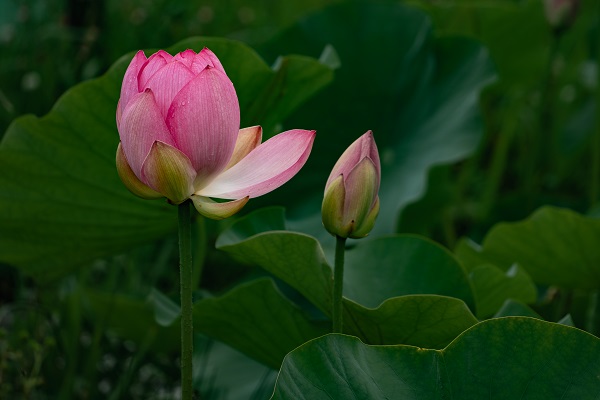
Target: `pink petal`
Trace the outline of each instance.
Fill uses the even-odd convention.
[[[151,90],[149,89],[134,96],[125,109],[122,115],[120,124],[118,128],[124,152],[131,168],[138,177],[143,181],[141,173],[143,163],[155,141],[160,141],[172,145],[176,144],[169,132],[155,100]]]
[[[246,196],[257,197],[274,190],[289,180],[299,171],[306,161],[310,153],[315,136],[315,131],[311,131],[296,129],[279,134],[257,147],[238,163],[218,176],[207,186],[198,190],[196,194],[208,197],[231,199],[241,198]]]
[[[342,175],[347,178],[350,172],[363,158],[368,157],[372,160],[375,166],[378,178],[380,176],[381,166],[377,148],[373,136],[372,131],[368,131],[360,137],[347,148],[332,169],[331,173],[327,181],[326,188],[337,176]],[[379,182],[377,185],[377,191],[379,187]]]
[[[261,143],[262,139],[262,126],[254,126],[250,127],[244,128],[239,131],[235,146],[234,151],[225,169],[229,169],[245,157]]]
[[[143,51],[139,50],[131,61],[124,75],[121,90],[119,102],[117,108],[117,125],[118,125],[124,109],[133,96],[138,93],[138,84],[137,77],[140,69],[147,59]]]
[[[186,67],[191,68],[191,66],[196,56],[196,54],[193,50],[189,49],[188,49],[183,52],[178,53],[174,56],[174,60],[176,60],[184,64]]]
[[[152,90],[155,96],[155,99],[163,117],[166,118],[168,111],[173,99],[177,94],[194,76],[192,72],[182,62],[172,62],[165,65],[154,74],[147,83],[146,87]]]
[[[156,72],[173,59],[171,55],[163,50],[159,50],[159,51],[150,56],[147,61],[145,65],[141,66],[140,70],[138,74],[138,91],[141,92],[146,89],[146,85],[149,80]]]
[[[198,174],[197,185],[203,185],[213,176],[224,169],[233,153],[239,129],[240,116],[238,99],[233,85],[224,73],[214,68],[207,68],[183,87],[175,97],[168,112],[166,121],[167,125],[175,140],[178,148],[188,156]]]
[[[205,48],[196,55],[192,64],[191,68],[194,73],[197,74],[201,72],[207,66],[213,67],[225,73],[225,71],[220,61],[217,57],[212,51],[205,47]]]

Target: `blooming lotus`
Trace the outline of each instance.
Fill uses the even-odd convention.
[[[137,196],[147,199],[166,197],[172,204],[179,204],[191,198],[198,212],[210,218],[219,219],[227,217],[239,211],[249,199],[272,191],[292,178],[305,163],[310,153],[315,135],[314,131],[295,129],[277,135],[261,144],[262,130],[260,126],[240,129],[240,111],[236,91],[219,60],[208,48],[197,53],[190,49],[173,56],[162,50],[148,57],[141,50],[134,56],[124,76],[116,117],[120,139],[116,159],[119,176],[127,188]],[[218,202],[212,199],[230,200]]]
[[[326,184],[324,198],[322,206],[322,218],[324,226],[330,234],[343,238],[360,238],[366,236],[373,227],[379,211],[379,200],[378,193],[380,182],[380,161],[378,151],[371,131],[368,131],[348,147],[334,166]]]

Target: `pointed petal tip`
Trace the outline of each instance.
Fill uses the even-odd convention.
[[[236,164],[249,154],[254,149],[261,144],[262,138],[262,126],[254,126],[241,129],[240,128],[233,153],[225,169],[226,170],[230,168]]]
[[[328,185],[335,177],[341,174],[347,177],[351,170],[364,158],[370,158],[376,168],[378,177],[380,174],[381,169],[378,151],[371,129],[353,141],[342,154],[333,167],[327,182]]]
[[[243,197],[243,198],[231,201],[219,203],[207,197],[195,194],[192,194],[191,198],[196,209],[201,215],[215,220],[219,220],[227,218],[239,212],[246,204],[249,200],[249,196]]]

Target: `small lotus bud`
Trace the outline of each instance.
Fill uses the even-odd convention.
[[[322,206],[322,221],[327,231],[333,235],[345,238],[359,238],[367,236],[373,227],[379,211],[379,202],[378,193],[380,182],[380,160],[372,132],[368,131],[348,147],[334,166],[326,184],[324,198]]]

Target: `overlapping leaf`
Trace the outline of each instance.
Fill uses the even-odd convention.
[[[461,335],[443,350],[429,350],[406,346],[367,346],[354,337],[339,335],[327,335],[305,344],[287,356],[280,372],[272,399],[289,399],[306,400],[358,398],[363,399],[438,399],[442,398],[463,399],[497,398],[502,399],[570,399],[574,400],[596,398],[600,389],[600,358],[600,339],[574,328],[523,317],[488,320],[476,325]]]
[[[474,304],[473,297],[466,274],[450,254],[437,245],[426,240],[411,236],[400,236],[365,242],[355,250],[348,252],[347,277],[344,282],[345,331],[360,337],[370,343],[384,344],[407,343],[427,347],[442,347],[467,328],[477,322],[465,303]],[[284,222],[274,223],[274,217],[283,217],[280,210],[264,209],[242,218],[230,227],[217,241],[217,247],[238,257],[248,263],[260,266],[295,289],[325,314],[330,315],[332,282],[332,271],[317,240],[309,235],[286,231],[262,231],[272,226],[284,227]],[[387,260],[381,263],[373,261],[365,266],[364,259],[375,260],[381,256],[382,245],[389,254]],[[379,278],[367,278],[369,270]],[[438,267],[438,275],[431,274]],[[410,278],[410,282],[403,281]]]
[[[272,280],[266,278],[240,285],[221,297],[201,300],[194,305],[194,323],[196,331],[202,332],[231,346],[266,365],[277,369],[288,352],[310,339],[325,334],[328,326],[310,320],[305,312],[285,298],[275,286]]]
[[[524,268],[537,284],[554,285],[570,289],[600,289],[600,220],[596,218],[585,217],[571,210],[552,207],[543,207],[523,221],[512,223],[501,223],[493,227],[485,238],[482,247],[462,245],[460,252],[473,262],[478,259],[489,262],[506,269],[515,263]]]
[[[470,273],[470,277],[477,299],[477,316],[480,318],[488,317],[496,313],[507,299],[512,299],[531,304],[537,300],[537,290],[533,282],[526,272],[516,264],[511,267],[507,271],[503,271],[494,265],[486,264],[473,269]]]

